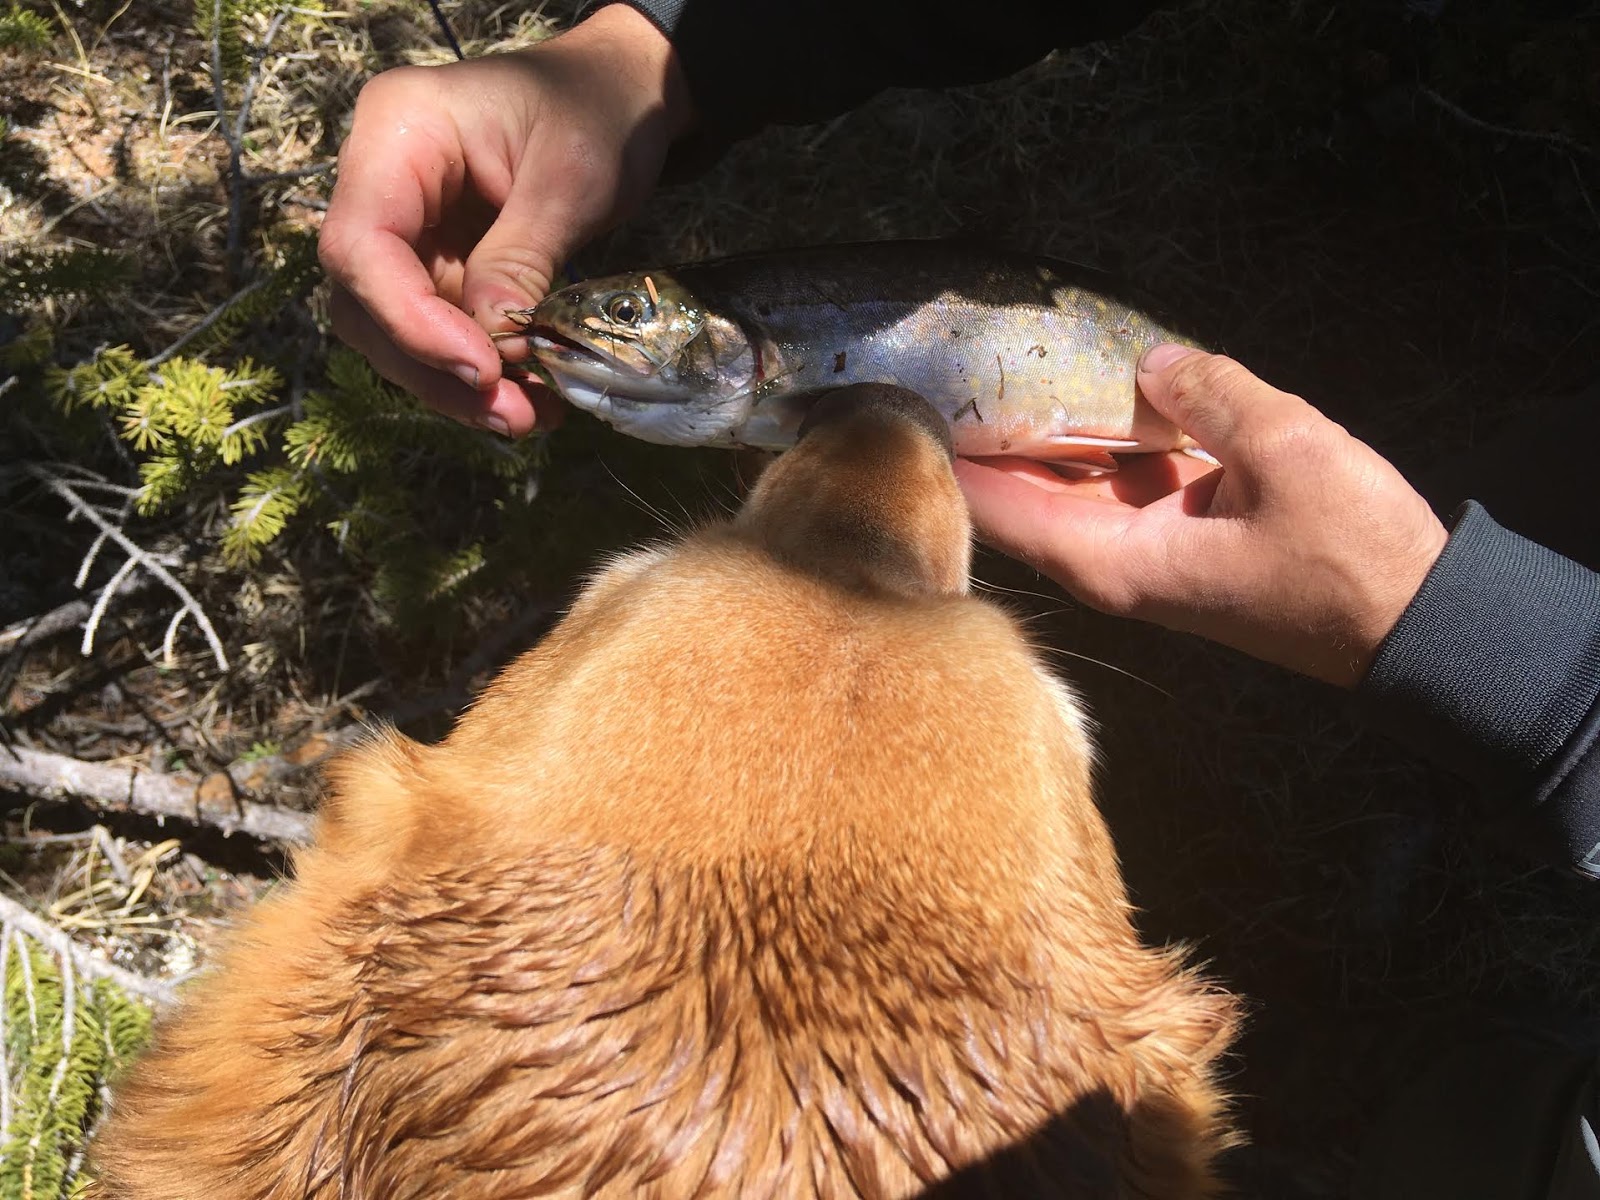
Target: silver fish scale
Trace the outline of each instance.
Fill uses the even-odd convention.
[[[891,242],[816,248],[778,255],[765,254],[678,268],[674,274],[710,309],[731,316],[748,334],[760,355],[758,398],[749,420],[728,439],[739,444],[777,448],[790,444],[810,398],[819,390],[867,380],[899,383],[926,397],[946,415],[963,454],[1023,453],[1054,458],[1055,438],[1096,439],[1138,443],[1141,449],[1168,448],[1182,441],[1179,433],[1144,404],[1135,404],[1134,370],[1145,348],[1166,340],[1196,343],[1117,295],[1119,288],[1103,275],[1067,264],[944,243]]]

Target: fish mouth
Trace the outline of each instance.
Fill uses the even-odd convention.
[[[542,357],[553,357],[558,361],[572,363],[599,363],[607,365],[616,365],[610,357],[563,334],[552,326],[531,326],[525,335],[533,352]]]
[[[531,354],[551,377],[558,391],[570,401],[592,412],[629,405],[682,404],[693,398],[673,380],[656,372],[642,372],[634,365],[621,361],[605,351],[577,340],[546,324],[530,327],[527,333]]]

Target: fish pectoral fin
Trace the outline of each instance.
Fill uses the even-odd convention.
[[[1077,435],[1051,435],[1045,440],[1053,445],[1093,448],[1106,450],[1127,449],[1137,448],[1140,444],[1137,440],[1103,438]]]
[[[1134,450],[1140,445],[1137,441],[1074,435],[1050,435],[1037,444],[1032,456],[1049,462],[1053,466],[1067,467],[1078,473],[1108,474],[1118,471],[1118,463],[1112,455],[1113,450]]]
[[[1110,453],[1083,447],[1075,447],[1072,455],[1053,455],[1044,460],[1049,467],[1059,473],[1071,473],[1075,475],[1096,475],[1116,473],[1119,468],[1117,461]]]
[[[1182,447],[1182,453],[1216,467],[1223,465],[1213,455],[1196,445]]]

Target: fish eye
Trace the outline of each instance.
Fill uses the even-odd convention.
[[[614,323],[627,326],[634,326],[644,316],[646,307],[643,301],[638,296],[625,292],[610,299],[605,306],[606,315]]]

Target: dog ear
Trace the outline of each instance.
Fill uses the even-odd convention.
[[[374,883],[380,881],[396,860],[404,857],[419,826],[421,809],[432,791],[424,785],[423,763],[429,749],[388,726],[381,726],[363,742],[333,759],[323,772],[324,794],[318,817],[313,849],[335,860],[338,870],[347,877],[371,874]]]

